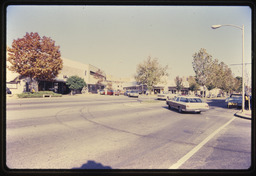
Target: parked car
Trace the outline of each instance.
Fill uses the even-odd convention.
[[[206,97],[209,98],[215,98],[217,96],[214,94],[210,94]]]
[[[236,107],[241,107],[242,105],[242,94],[231,94],[230,97],[226,98],[225,103],[226,101],[227,108]]]
[[[157,95],[157,97],[158,100],[163,100],[172,99],[176,97],[178,95],[167,92],[164,92]]]
[[[6,94],[12,94],[12,93],[8,87],[6,87]]]
[[[101,95],[105,95],[105,90],[99,90],[99,94]]]
[[[128,96],[131,97],[137,97],[138,99],[139,95],[139,92],[134,90],[130,92]]]
[[[126,96],[129,96],[129,93],[132,91],[128,91],[124,92],[125,97]]]
[[[120,91],[114,91],[114,95],[119,96],[120,95]]]
[[[107,95],[113,95],[114,94],[113,90],[107,90]]]
[[[209,110],[209,105],[207,103],[203,102],[201,98],[194,96],[196,97],[181,96],[179,96],[172,100],[167,100],[166,103],[168,105],[169,109],[177,109],[180,113],[183,112],[192,112],[201,113],[201,112]]]

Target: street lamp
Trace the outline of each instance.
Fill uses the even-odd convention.
[[[211,28],[213,29],[217,29],[223,26],[229,26],[237,28],[241,30],[242,30],[242,112],[244,112],[244,24],[242,27],[230,24],[226,24],[224,25],[212,25]]]

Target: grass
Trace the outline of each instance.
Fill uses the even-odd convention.
[[[140,102],[144,103],[158,103],[160,101],[154,100],[144,100]]]
[[[43,98],[43,96],[44,94],[51,95],[51,97],[62,97],[62,95],[60,94],[55,93],[51,91],[40,91],[36,92],[33,92],[35,93],[27,92],[16,95],[19,97],[17,98]]]

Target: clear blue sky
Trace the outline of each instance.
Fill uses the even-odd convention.
[[[170,80],[177,76],[187,76],[194,75],[192,64],[192,55],[200,50],[200,48],[205,48],[209,54],[230,66],[235,76],[241,76],[242,72],[241,65],[229,65],[232,64],[241,64],[242,60],[242,31],[236,28],[230,27],[224,27],[214,30],[210,27],[215,24],[231,24],[239,26],[245,25],[245,63],[251,63],[251,8],[244,6],[147,6],[8,6],[7,11],[7,43],[9,47],[13,40],[24,36],[26,32],[38,32],[40,36],[44,36],[51,37],[60,47],[62,57],[77,61],[94,65],[102,69],[108,74],[119,77],[126,77],[133,76],[136,71],[136,66],[149,56],[153,58],[158,58],[161,65],[169,65]],[[247,74],[251,74],[250,69],[251,65],[247,65],[246,70]]]

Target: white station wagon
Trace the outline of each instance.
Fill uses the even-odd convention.
[[[168,105],[169,109],[176,109],[180,112],[192,112],[201,113],[201,112],[209,110],[209,105],[207,103],[203,102],[201,98],[197,97],[177,96],[174,100],[167,100],[166,103]]]

